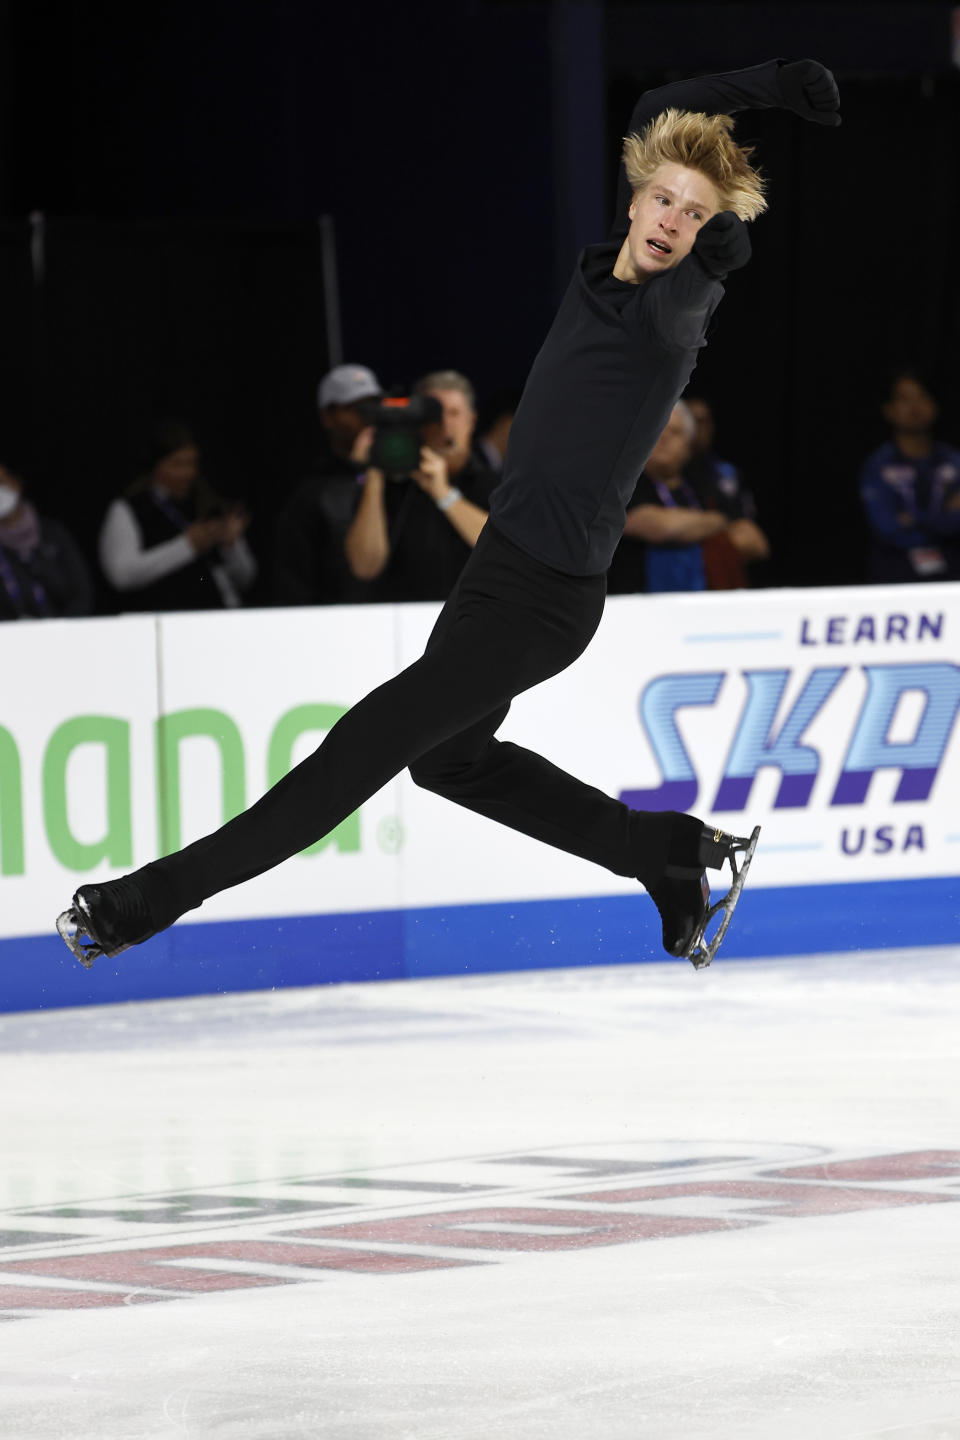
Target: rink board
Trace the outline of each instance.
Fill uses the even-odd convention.
[[[438,607],[409,605],[51,622],[0,627],[0,650],[6,681],[0,707],[0,1010],[281,985],[661,959],[655,913],[635,885],[419,791],[404,775],[384,788],[311,852],[220,896],[151,945],[85,973],[51,934],[52,921],[79,883],[123,872],[216,828],[305,756],[353,702],[420,654]],[[595,641],[571,669],[518,699],[500,732],[638,809],[682,808],[737,834],[764,827],[749,883],[723,952],[729,958],[952,942],[960,929],[957,712],[960,708],[960,598],[950,585],[611,599]],[[109,646],[114,661],[111,687],[81,697],[62,681],[78,652]]]
[[[261,918],[193,925],[182,922],[147,945],[85,970],[68,954],[56,935],[0,940],[0,970],[6,1011],[324,984],[406,979],[580,966],[663,962],[657,916],[646,898],[631,895],[268,919]],[[960,914],[960,881],[932,878],[818,887],[774,887],[745,891],[716,964],[782,956],[955,945]]]

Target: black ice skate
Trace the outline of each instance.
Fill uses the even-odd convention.
[[[726,933],[744,885],[760,833],[759,825],[748,838],[734,836],[720,830],[704,827],[701,834],[696,867],[667,864],[662,878],[648,889],[661,915],[664,947],[670,954],[689,959],[695,968],[703,968],[711,963]],[[711,905],[709,884],[705,872],[706,868],[719,869],[729,859],[733,880],[725,896]],[[723,919],[708,939],[706,932],[712,921],[723,910]]]
[[[59,934],[76,958],[88,969],[100,955],[111,958],[151,937],[158,930],[139,885],[128,877],[96,885],[83,886],[73,895],[73,904],[59,916],[56,923]]]

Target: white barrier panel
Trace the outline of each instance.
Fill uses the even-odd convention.
[[[748,889],[757,916],[764,891],[794,894],[782,923],[806,927],[793,948],[832,948],[838,913],[829,889],[850,890],[850,906],[868,908],[889,940],[887,899],[923,906],[911,933],[915,941],[950,939],[959,907],[953,892],[960,828],[954,813],[960,770],[955,724],[960,702],[960,596],[951,585],[613,598],[594,643],[571,669],[518,699],[500,732],[637,808],[683,808],[736,833],[764,826]],[[438,606],[410,605],[29,623],[0,627],[4,682],[0,713],[0,939],[50,935],[54,915],[83,880],[118,874],[205,833],[248,804],[313,748],[344,709],[421,652]],[[208,903],[191,920],[210,923],[306,917],[393,917],[375,943],[398,950],[375,973],[410,973],[409,952],[431,930],[424,917],[441,907],[466,925],[478,905],[488,920],[536,902],[589,908],[608,939],[628,904],[649,959],[658,957],[651,908],[634,885],[418,791],[405,774],[371,799],[323,845]],[[454,919],[416,970],[441,968],[443,935],[454,950]],[[553,963],[557,955],[539,951],[528,933],[518,963]],[[616,958],[598,942],[597,954],[565,954],[560,963]],[[332,953],[329,926],[311,953]],[[818,940],[812,910],[823,914]]]
[[[157,622],[152,616],[105,621],[44,621],[0,624],[0,663],[3,679],[0,694],[0,937],[48,933],[55,911],[86,876],[121,873],[156,851],[158,830],[153,733],[158,709]]]
[[[177,849],[212,830],[250,804],[321,742],[324,734],[350,706],[396,671],[398,610],[392,606],[363,606],[332,609],[269,610],[164,617],[161,623],[163,712],[176,731],[168,748],[179,761],[178,783],[170,785],[168,811],[173,821],[165,850]],[[388,909],[401,906],[399,851],[400,779],[373,796],[357,816],[314,850],[205,903],[195,919],[206,922],[242,916],[270,916]]]

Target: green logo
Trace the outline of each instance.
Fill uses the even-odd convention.
[[[41,781],[44,827],[51,852],[63,867],[82,874],[106,861],[114,868],[130,868],[133,863],[133,828],[130,721],[105,715],[82,715],[63,721],[49,738],[43,756]],[[158,852],[165,855],[181,847],[181,744],[186,740],[202,736],[212,741],[218,750],[222,824],[241,812],[246,806],[247,762],[242,734],[236,722],[222,710],[198,707],[161,715],[155,723],[155,775],[158,827]],[[0,725],[0,875],[23,875],[27,866],[23,803],[23,769],[17,742],[9,730]],[[76,751],[90,745],[102,747],[105,764],[105,832],[100,838],[86,842],[77,836],[70,805],[69,764]],[[301,736],[313,732],[322,737],[346,712],[347,706],[314,703],[299,705],[281,715],[269,737],[265,779],[268,788],[291,772],[294,747]],[[310,856],[330,847],[344,854],[361,850],[359,810],[301,853]]]

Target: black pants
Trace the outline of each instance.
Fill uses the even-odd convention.
[[[641,814],[578,780],[528,749],[495,738],[513,697],[565,669],[583,652],[599,625],[605,598],[605,576],[573,577],[553,570],[523,553],[488,523],[437,621],[422,658],[358,702],[330,731],[318,748],[249,809],[216,832],[137,872],[156,920],[166,924],[214,894],[269,869],[323,837],[406,766],[418,784],[490,818],[621,875],[648,881],[661,875],[670,831],[668,816]]]

